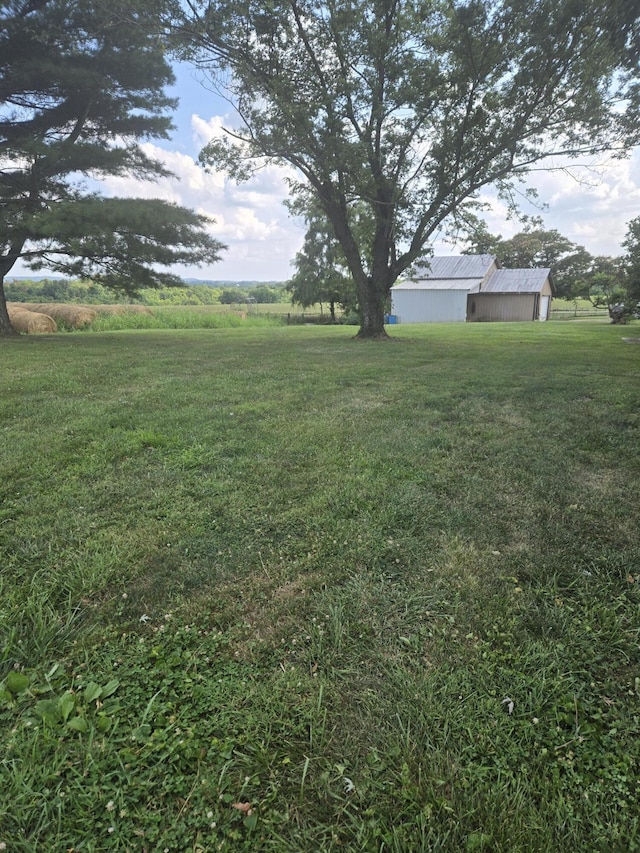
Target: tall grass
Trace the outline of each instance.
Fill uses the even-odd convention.
[[[225,312],[213,310],[199,310],[185,306],[186,307],[155,308],[148,314],[128,312],[123,314],[99,315],[91,325],[90,330],[96,332],[128,330],[133,329],[218,329],[282,325],[280,318],[256,313],[236,312]]]

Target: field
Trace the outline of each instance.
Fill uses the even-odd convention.
[[[213,329],[305,324],[330,324],[330,313],[327,307],[319,304],[306,309],[288,302],[270,303],[247,303],[194,305],[173,303],[154,305],[115,305],[64,303],[35,304],[31,303],[10,303],[14,309],[38,310],[53,317],[57,326],[56,330],[41,326],[42,318],[36,321],[32,333],[91,331],[96,332],[137,330]],[[610,323],[607,311],[594,309],[586,300],[569,301],[554,299],[551,319]],[[337,315],[339,323],[350,324],[357,322],[353,315],[344,317],[338,308]],[[27,332],[23,319],[22,326],[14,316],[17,331]]]
[[[219,851],[416,853],[420,851],[640,851],[640,648],[640,456],[640,347],[623,341],[638,329],[582,322],[398,327],[388,344],[355,343],[353,327],[246,327],[203,330],[147,330],[25,337],[1,342],[0,457],[0,849],[8,851]]]

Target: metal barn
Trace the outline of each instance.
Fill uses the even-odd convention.
[[[411,279],[400,283],[392,288],[392,313],[397,323],[508,321],[545,320],[549,317],[553,286],[549,269],[511,270],[498,269],[497,259],[489,255],[465,255],[450,257],[433,257],[427,266],[415,271]]]
[[[392,313],[398,323],[453,322],[464,322],[467,317],[467,302],[469,294],[477,293],[497,268],[496,259],[489,255],[468,255],[470,256],[433,257],[425,267],[416,270],[411,279],[395,285],[392,289]]]

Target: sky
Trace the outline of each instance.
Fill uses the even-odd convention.
[[[221,173],[208,173],[197,162],[199,152],[212,137],[221,133],[223,127],[233,127],[238,123],[230,104],[209,89],[201,73],[186,64],[175,66],[176,86],[167,93],[179,99],[179,106],[172,119],[176,129],[170,139],[144,145],[145,152],[162,161],[177,176],[152,183],[123,178],[111,178],[102,183],[107,194],[158,197],[181,204],[213,218],[212,234],[229,247],[215,265],[203,267],[176,267],[175,271],[184,277],[208,280],[239,281],[284,281],[293,275],[292,262],[303,241],[304,225],[290,216],[283,202],[289,196],[284,177],[293,171],[275,167],[265,167],[249,182],[238,185]]]
[[[231,105],[206,87],[206,79],[186,64],[176,67],[176,86],[169,92],[181,101],[173,117],[176,129],[170,139],[143,145],[147,153],[163,161],[176,176],[153,183],[124,178],[109,178],[102,183],[105,195],[157,197],[178,203],[215,218],[211,233],[228,246],[218,263],[205,267],[176,267],[174,271],[186,278],[235,281],[284,281],[293,274],[292,263],[304,237],[304,223],[291,218],[283,202],[287,197],[286,170],[272,166],[262,170],[249,183],[238,185],[221,173],[206,173],[197,162],[198,153],[211,137],[236,123]],[[547,205],[542,211],[522,197],[522,213],[543,216],[545,228],[556,229],[571,241],[584,246],[592,255],[618,255],[630,220],[640,215],[640,148],[625,160],[603,160],[597,164],[574,164],[571,170],[533,173],[527,183],[538,191],[538,204]],[[506,206],[487,190],[481,197],[491,208],[482,214],[491,233],[509,237],[521,230],[519,222],[508,220]],[[455,254],[461,247],[438,243],[433,246],[436,254]]]

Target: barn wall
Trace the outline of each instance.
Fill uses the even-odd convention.
[[[467,290],[456,291],[430,290],[425,289],[403,290],[392,291],[392,314],[396,316],[398,323],[460,322],[464,322],[466,318],[467,296]]]
[[[539,298],[537,294],[479,293],[468,295],[467,319],[471,322],[512,321],[529,321],[537,319]]]

